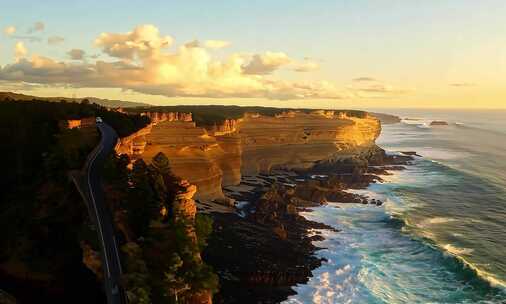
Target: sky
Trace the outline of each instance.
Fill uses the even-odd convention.
[[[161,105],[190,104],[229,104],[286,107],[335,108],[506,108],[506,1],[436,0],[415,1],[391,0],[233,1],[43,1],[17,1],[3,2],[0,17],[0,91],[11,91],[38,96],[95,97],[143,102]]]

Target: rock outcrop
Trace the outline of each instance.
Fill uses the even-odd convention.
[[[430,125],[431,126],[448,126],[448,122],[439,120],[435,120],[431,122]]]
[[[375,146],[374,142],[381,130],[380,123],[377,118],[367,115],[361,118],[347,116],[344,112],[324,111],[315,111],[311,113],[292,111],[273,116],[265,116],[247,113],[241,119],[226,119],[223,123],[205,127],[198,127],[192,120],[191,114],[179,113],[143,113],[152,119],[151,125],[120,141],[116,148],[117,154],[126,153],[148,161],[159,152],[163,152],[169,159],[174,174],[188,180],[199,188],[194,198],[201,200],[226,199],[222,191],[222,186],[239,184],[242,175],[253,175],[259,173],[266,173],[276,168],[305,170],[313,167],[322,160],[347,158],[360,153],[366,153]]]
[[[84,241],[81,241],[80,245],[83,253],[83,256],[82,261],[84,265],[93,272],[98,279],[102,280],[103,274],[101,257],[100,256],[100,252],[93,250],[93,249],[90,244]]]
[[[348,157],[357,153],[371,148],[380,132],[380,125],[378,119],[371,117],[361,118],[349,117],[344,114],[330,111],[316,111],[308,114],[296,112],[291,112],[284,115],[275,117],[255,116],[246,116],[238,131],[242,139],[242,173],[246,175],[253,175],[261,172],[267,173],[273,168],[296,169],[310,169],[319,161],[339,157]]]
[[[175,121],[192,122],[192,113],[166,112],[145,112],[140,114],[149,117],[152,122],[147,126],[128,136],[119,139],[115,149],[117,154],[127,154],[133,156],[142,155],[146,146],[146,135],[150,134],[153,127],[154,126],[162,122],[167,121],[171,122]]]

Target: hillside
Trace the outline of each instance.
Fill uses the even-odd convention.
[[[74,98],[66,97],[42,97],[22,94],[10,92],[0,92],[0,101],[8,100],[17,101],[21,101],[42,100],[52,102],[59,102],[63,101],[70,102],[80,102],[85,99],[89,99],[90,103],[95,103],[105,107],[114,108],[121,107],[125,108],[134,107],[150,107],[151,105],[146,103],[125,101],[119,100],[114,100],[104,99],[93,97]]]

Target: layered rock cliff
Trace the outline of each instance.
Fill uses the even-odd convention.
[[[337,157],[344,157],[364,151],[374,146],[374,142],[380,132],[380,125],[378,120],[368,116],[364,118],[349,117],[344,114],[331,111],[317,111],[308,114],[292,112],[274,117],[256,116],[247,115],[241,123],[239,129],[239,133],[242,140],[242,174],[251,175],[261,172],[267,173],[273,168],[302,169],[308,169],[312,167],[319,161]]]
[[[205,127],[198,127],[191,119],[191,114],[171,113],[146,113],[152,120],[152,124],[127,138],[121,140],[116,148],[117,153],[126,153],[148,161],[159,152],[163,152],[169,158],[174,174],[188,180],[199,188],[195,198],[201,200],[225,199],[221,186],[238,184],[242,176],[268,172],[274,168],[282,168],[303,170],[311,168],[320,161],[344,158],[369,151],[374,146],[381,129],[379,120],[369,115],[360,118],[348,116],[344,112],[324,111],[316,111],[309,113],[292,111],[273,116],[264,116],[256,114],[245,114],[241,119],[227,119],[223,123]]]

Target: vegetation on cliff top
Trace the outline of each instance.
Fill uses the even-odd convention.
[[[191,303],[197,297],[215,292],[218,287],[218,279],[210,267],[203,263],[199,254],[206,244],[206,239],[212,231],[212,221],[209,217],[192,213],[184,208],[196,206],[191,198],[179,198],[187,189],[186,184],[172,174],[168,159],[161,153],[153,158],[152,162],[148,165],[141,159],[134,161],[131,171],[125,166],[130,162],[125,155],[111,157],[106,168],[107,186],[106,199],[108,203],[117,214],[126,214],[126,218],[117,218],[121,221],[123,240],[121,241],[126,263],[126,269],[123,283],[131,303]]]
[[[243,117],[245,113],[258,113],[265,116],[274,116],[287,111],[301,111],[307,113],[317,110],[315,109],[302,109],[282,108],[253,106],[235,106],[213,105],[180,105],[178,106],[163,106],[143,107],[131,108],[127,109],[130,113],[153,112],[173,112],[192,113],[193,121],[195,121],[198,126],[210,126],[221,123],[227,119],[237,119]],[[350,116],[362,118],[366,115],[366,112],[357,110],[334,110],[337,112],[343,112]]]
[[[61,128],[59,121],[92,116],[101,116],[113,126],[125,125],[119,129],[122,134],[128,134],[147,124],[149,120],[145,117],[112,112],[98,105],[70,103],[53,103],[42,101],[30,101],[16,102],[3,100],[0,104],[0,155],[2,159],[4,172],[0,178],[0,229],[4,232],[0,242],[0,281],[4,289],[25,302],[48,299],[56,300],[54,289],[64,288],[65,294],[59,294],[58,299],[72,293],[73,288],[85,288],[89,291],[80,300],[92,303],[99,302],[101,298],[99,288],[93,275],[82,263],[82,252],[79,241],[85,239],[93,243],[97,237],[95,232],[90,228],[87,210],[74,186],[68,177],[69,171],[81,168],[88,154],[97,145],[99,136],[96,128],[71,129]],[[32,289],[25,293],[27,285]],[[65,280],[71,275],[74,280]]]

